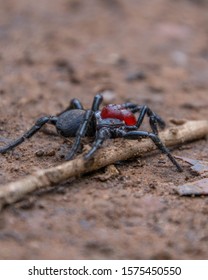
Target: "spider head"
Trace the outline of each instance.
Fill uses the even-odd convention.
[[[120,105],[113,104],[109,104],[109,105],[103,107],[103,108],[101,111],[101,115],[102,119],[111,118],[117,119],[123,121],[124,121],[125,124],[129,126],[132,126],[136,124],[136,118],[132,112],[126,109]]]

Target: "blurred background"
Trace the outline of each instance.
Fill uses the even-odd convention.
[[[38,117],[45,115],[55,115],[66,107],[71,99],[75,97],[80,99],[86,108],[90,108],[95,93],[104,91],[104,103],[120,103],[131,101],[140,104],[146,104],[163,117],[169,126],[170,120],[199,119],[207,119],[208,115],[208,1],[204,0],[86,0],[43,0],[39,1],[25,0],[0,0],[0,135],[6,139],[14,139],[31,126]],[[117,166],[119,175],[102,180],[104,170],[69,181],[54,188],[31,195],[24,201],[7,208],[0,215],[0,259],[43,259],[58,258],[81,259],[85,258],[96,259],[182,259],[199,259],[208,257],[207,238],[207,197],[193,201],[180,198],[174,193],[170,186],[193,180],[194,176],[185,165],[185,173],[177,174],[171,164],[158,153],[153,156],[135,160]],[[37,169],[50,167],[63,162],[63,156],[70,146],[57,136],[40,133],[13,152],[0,157],[0,184],[23,177]],[[207,142],[202,140],[197,143],[187,145],[180,151],[173,153],[203,160],[207,154]]]

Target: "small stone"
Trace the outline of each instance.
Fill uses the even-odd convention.
[[[36,151],[35,154],[37,157],[41,157],[44,156],[44,151],[40,149],[41,150]]]
[[[45,152],[45,155],[48,156],[54,156],[55,154],[55,150],[49,150]]]

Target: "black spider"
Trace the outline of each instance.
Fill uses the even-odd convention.
[[[147,106],[142,106],[132,103],[125,103],[120,105],[110,104],[99,110],[100,105],[102,101],[102,95],[98,94],[94,98],[91,109],[85,111],[81,103],[78,99],[72,99],[69,106],[62,112],[56,116],[47,116],[39,118],[31,128],[19,138],[4,147],[0,148],[0,153],[4,153],[19,145],[27,139],[31,137],[42,128],[41,127],[47,123],[51,124],[55,126],[59,134],[65,137],[76,137],[70,152],[66,156],[66,160],[72,159],[80,147],[81,139],[86,136],[94,136],[95,139],[89,152],[84,155],[84,159],[86,160],[90,159],[93,155],[101,146],[106,139],[113,138],[139,139],[144,138],[150,138],[162,153],[166,154],[171,161],[176,167],[178,171],[182,171],[182,169],[165,145],[163,144],[158,136],[158,126],[163,129],[165,127],[165,123],[160,116],[155,113]],[[146,114],[149,118],[149,121],[152,132],[149,132],[138,130]],[[137,120],[134,113],[139,112]]]

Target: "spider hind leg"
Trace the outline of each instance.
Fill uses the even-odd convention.
[[[3,154],[11,150],[25,141],[25,140],[30,138],[42,128],[42,126],[46,124],[46,123],[50,123],[54,125],[56,124],[57,118],[58,117],[50,116],[46,116],[38,119],[33,126],[20,137],[13,141],[7,145],[3,147],[0,148],[0,153]]]

